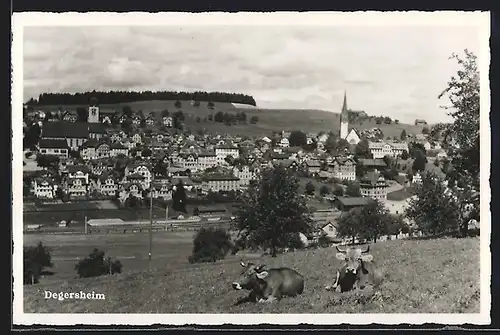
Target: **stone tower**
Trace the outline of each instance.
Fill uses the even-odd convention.
[[[346,138],[348,134],[349,116],[347,105],[346,90],[344,93],[344,99],[342,108],[340,116],[340,136],[341,140]]]
[[[96,98],[92,98],[90,101],[89,107],[88,110],[88,123],[99,123],[99,109],[98,105],[97,100]]]

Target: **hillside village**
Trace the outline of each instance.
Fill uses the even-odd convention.
[[[255,137],[204,133],[191,133],[182,129],[183,113],[163,111],[161,117],[147,116],[126,106],[121,112],[102,112],[96,98],[91,100],[84,116],[81,111],[74,113],[58,109],[48,113],[38,110],[24,111],[25,140],[38,126],[40,131],[33,144],[25,142],[24,163],[24,202],[68,203],[85,200],[111,200],[120,208],[135,207],[151,198],[167,207],[175,188],[182,185],[187,192],[189,199],[214,199],[213,193],[235,199],[256,178],[261,170],[269,166],[282,165],[296,172],[316,218],[328,232],[334,231],[335,217],[324,213],[331,211],[341,212],[376,199],[384,202],[391,212],[401,214],[411,193],[412,185],[420,181],[420,171],[431,168],[441,172],[440,166],[446,162],[446,154],[438,134],[430,135],[428,127],[424,134],[403,133],[399,138],[385,138],[380,128],[360,130],[350,125],[354,117],[367,117],[366,113],[349,110],[345,94],[340,116],[340,132],[302,133],[300,129],[286,130]],[[227,213],[213,200],[206,206],[198,206],[195,213],[179,213],[171,212],[171,216],[207,215]],[[415,167],[413,150],[418,145],[427,155],[423,166]],[[425,120],[415,120],[415,124],[426,124]]]

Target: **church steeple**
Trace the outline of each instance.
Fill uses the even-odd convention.
[[[348,111],[347,104],[346,89],[344,92],[344,98],[341,113],[341,122],[348,122]]]
[[[349,122],[349,111],[347,107],[347,103],[346,90],[344,92],[344,97],[343,104],[340,116],[340,136],[341,140],[346,138],[348,134]]]

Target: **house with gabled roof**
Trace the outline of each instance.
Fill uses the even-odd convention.
[[[69,152],[70,148],[69,148],[66,140],[60,139],[41,139],[38,145],[38,149],[41,154],[49,155],[53,155],[57,156],[61,158],[66,158],[69,156]]]
[[[118,184],[114,177],[110,172],[106,171],[101,174],[98,178],[96,183],[98,192],[106,196],[110,196],[110,197],[115,195],[118,189]]]
[[[115,142],[110,145],[110,157],[114,157],[120,154],[122,154],[126,156],[128,156],[129,152],[129,149],[119,142]]]
[[[333,177],[341,180],[349,180],[354,181],[356,178],[356,163],[353,158],[341,157],[335,157],[333,161],[328,164],[328,172],[332,173]]]
[[[32,182],[32,191],[34,195],[38,198],[52,199],[55,198],[56,194],[57,187],[53,179],[49,177],[37,177],[39,178],[34,178]]]
[[[384,177],[378,172],[370,171],[363,176],[360,181],[360,189],[362,197],[368,197],[374,199],[383,200],[387,199],[387,191],[388,185]]]

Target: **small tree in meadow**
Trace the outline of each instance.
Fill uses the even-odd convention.
[[[53,265],[51,258],[50,249],[46,247],[41,242],[36,246],[27,246],[23,248],[24,260],[24,265],[23,269],[24,275],[24,284],[35,284],[39,282],[40,275],[45,267],[52,267]]]
[[[116,273],[121,273],[123,266],[119,260],[113,260],[109,257],[105,258],[105,253],[95,248],[86,258],[78,262],[75,267],[80,278],[95,277],[105,275],[112,275]]]
[[[201,228],[197,233],[193,241],[193,249],[192,254],[189,258],[189,263],[206,262],[214,262],[220,259],[224,259],[227,254],[232,247],[230,235],[222,228],[211,228]]]

